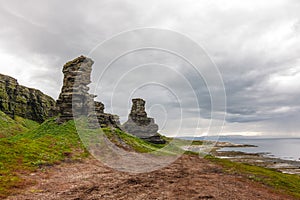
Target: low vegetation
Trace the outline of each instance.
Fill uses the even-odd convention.
[[[103,130],[105,134],[113,143],[122,148],[127,147],[137,152],[144,153],[148,153],[156,151],[161,148],[162,148],[166,145],[158,144],[153,144],[134,136],[126,133],[120,130],[116,129],[113,131],[112,132],[110,128],[105,128],[101,130]],[[126,146],[123,145],[125,144]]]
[[[25,173],[29,173],[43,167],[59,163],[66,160],[72,161],[81,159],[89,155],[81,141],[77,133],[74,121],[69,121],[59,126],[55,121],[55,117],[49,120],[40,125],[32,121],[23,119],[17,116],[15,120],[8,118],[4,113],[0,121],[1,125],[5,123],[3,127],[9,129],[13,127],[18,127],[4,137],[0,139],[0,198],[6,196],[15,188],[23,186],[27,181],[20,178],[20,174]],[[128,134],[119,130],[112,131],[110,128],[104,128],[103,131],[108,138],[118,146],[121,140],[128,147],[135,151],[144,153],[153,152],[163,147],[163,145],[155,145]],[[90,129],[89,134],[94,134]]]
[[[21,178],[20,174],[27,174],[36,170],[59,163],[66,160],[73,161],[83,159],[89,155],[81,141],[77,133],[74,121],[69,121],[59,126],[55,121],[55,117],[49,120],[40,125],[35,122],[18,117],[12,119],[0,112],[0,122],[1,130],[0,134],[2,138],[0,138],[0,198],[7,196],[15,189],[29,183]],[[281,191],[283,191],[296,197],[300,198],[300,177],[293,175],[283,174],[274,170],[262,168],[246,164],[232,162],[224,159],[220,159],[210,156],[206,156],[206,159],[219,164],[223,166],[226,173],[238,174],[246,177],[254,181],[257,181]],[[202,141],[197,141],[191,142],[178,139],[164,138],[168,143],[164,145],[160,144],[152,144],[122,131],[117,129],[103,128],[103,132],[108,139],[119,147],[124,148],[130,151],[135,151],[143,153],[150,153],[159,151],[167,154],[182,153],[178,146],[187,145],[202,145]],[[97,134],[97,131],[90,131],[86,134]],[[193,152],[186,152],[187,155]]]
[[[35,122],[30,120],[19,117],[17,117],[14,119],[11,118],[5,114],[1,111],[0,112],[0,138],[3,138],[13,136],[23,132],[25,132],[34,128],[38,126],[38,123]]]
[[[60,126],[55,123],[54,118],[37,127],[34,122],[20,120],[18,123],[23,124],[22,129],[24,132],[13,136],[0,139],[0,197],[7,195],[12,188],[17,187],[25,183],[19,176],[20,173],[24,173],[36,170],[38,168],[48,165],[52,165],[66,159],[77,159],[87,155],[80,141],[75,129],[74,122],[71,121]],[[25,127],[32,126],[36,128],[30,129]]]
[[[272,169],[265,168],[242,163],[233,162],[229,160],[225,159],[221,159],[211,156],[206,156],[206,160],[207,159],[218,164],[222,165],[227,173],[241,175],[250,179],[264,184],[273,188],[277,190],[294,196],[300,199],[300,176],[296,175],[285,174]]]

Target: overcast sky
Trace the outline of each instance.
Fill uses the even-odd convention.
[[[59,0],[39,1],[6,1],[2,0],[0,6],[0,73],[17,78],[20,84],[39,89],[57,100],[62,84],[63,75],[61,71],[64,63],[81,55],[90,55],[95,62],[95,68],[102,69],[101,60],[96,54],[93,58],[90,52],[98,44],[120,32],[143,27],[153,27],[175,31],[187,36],[202,46],[218,68],[223,78],[227,99],[226,113],[221,113],[222,109],[215,109],[221,114],[226,114],[225,126],[220,134],[267,135],[277,135],[300,136],[300,11],[300,0],[275,0],[271,1],[253,0],[221,0],[155,1],[125,0],[63,1]],[[132,96],[146,98],[149,115],[155,118],[163,133],[174,135],[183,117],[181,135],[188,135],[196,129],[194,122],[201,118],[199,134],[204,134],[211,118],[211,100],[204,79],[195,77],[193,73],[187,72],[187,64],[175,57],[166,53],[149,50],[140,55],[136,52],[121,59],[108,70],[104,80],[99,81],[98,99],[107,105],[107,111],[120,115],[122,121],[126,120]],[[116,86],[113,108],[110,103],[111,80],[121,82]],[[142,85],[141,79],[148,83],[155,77],[155,84]],[[132,72],[133,68],[144,64],[148,65]],[[216,116],[215,120],[221,122],[215,125],[220,126],[222,120]],[[200,108],[200,117],[198,113],[197,102]],[[186,52],[190,50],[186,47],[182,47]],[[100,74],[93,74],[94,79]],[[121,73],[120,69],[128,69]],[[177,41],[180,48],[181,43]]]

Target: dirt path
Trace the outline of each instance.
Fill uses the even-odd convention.
[[[267,187],[235,175],[227,175],[223,173],[220,167],[196,156],[190,156],[184,155],[174,163],[163,169],[154,172],[134,175],[113,170],[105,166],[93,159],[87,159],[82,162],[72,163],[64,163],[50,168],[43,172],[39,171],[24,178],[36,181],[36,184],[24,189],[14,196],[7,197],[10,200],[16,200],[37,199],[41,200],[60,199],[70,199],[77,200],[86,199],[90,200],[103,199],[183,199],[221,199],[232,200],[236,199],[241,200],[245,199],[249,200],[253,199],[284,200],[293,199],[291,197],[276,193]]]

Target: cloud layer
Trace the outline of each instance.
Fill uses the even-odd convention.
[[[118,1],[114,0],[92,1],[44,1],[30,0],[23,3],[14,0],[0,2],[0,72],[17,78],[21,84],[39,89],[55,98],[58,96],[62,82],[61,70],[64,63],[82,54],[87,55],[95,46],[119,32],[142,27],[154,27],[173,30],[185,34],[201,45],[220,70],[224,82],[227,98],[226,119],[223,134],[251,134],[300,136],[300,105],[299,101],[300,93],[300,2],[296,0],[252,1],[193,0],[187,1]],[[200,120],[200,127],[206,127],[210,124],[211,110],[211,100],[204,80],[186,70],[188,65],[181,60],[166,54],[146,50],[143,55],[135,54],[128,55],[115,64],[108,73],[107,77],[116,76],[121,68],[132,68],[140,64],[150,63],[151,59],[159,63],[168,64],[172,70],[153,64],[148,66],[149,70],[135,71],[124,76],[112,105],[111,101],[110,79],[104,80],[99,88],[98,99],[105,102],[108,111],[113,111],[124,119],[127,115],[130,104],[130,99],[135,83],[155,77],[157,82],[162,82],[172,88],[180,98],[179,103],[171,92],[157,85],[149,85],[137,90],[132,96],[142,96],[148,100],[148,110],[152,107],[151,114],[156,117],[163,131],[171,135],[176,132],[180,119],[180,103],[184,111],[183,128],[180,133],[188,135],[195,130],[195,121]],[[176,73],[175,69],[185,76],[193,89]],[[95,61],[95,67],[102,67],[100,58],[92,57]],[[199,133],[205,133],[207,129],[200,129]],[[199,103],[199,107],[195,106],[195,98]],[[214,110],[222,114],[222,110],[218,108]],[[164,120],[168,121],[163,128]],[[183,47],[185,52],[190,50]]]

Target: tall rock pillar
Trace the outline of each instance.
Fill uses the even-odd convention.
[[[73,115],[82,115],[87,116],[89,112],[89,109],[93,103],[94,95],[89,94],[89,88],[88,86],[91,82],[91,76],[92,66],[94,62],[90,59],[83,56],[81,56],[65,64],[63,68],[63,72],[64,76],[62,89],[56,104],[59,111],[60,116],[58,120],[59,124],[73,119]]]
[[[56,104],[58,111],[60,115],[58,119],[58,123],[63,123],[73,119],[73,117],[84,116],[88,117],[88,124],[90,128],[95,128],[104,127],[108,126],[118,128],[120,125],[118,116],[106,113],[104,113],[104,103],[94,101],[95,95],[89,93],[89,88],[88,86],[91,82],[91,78],[92,66],[94,63],[92,59],[81,56],[69,62],[64,65],[63,70],[64,77],[62,89]]]

